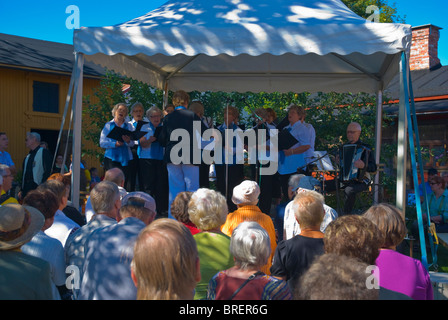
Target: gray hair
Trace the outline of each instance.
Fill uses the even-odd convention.
[[[142,103],[140,102],[136,102],[131,106],[130,110],[131,114],[133,112],[135,108],[140,107],[143,109],[144,112],[144,107]]]
[[[120,195],[118,187],[115,183],[108,181],[102,181],[95,185],[95,187],[91,190],[90,195],[90,199],[93,209],[95,213],[103,213],[108,212],[112,210],[117,199],[120,199]]]
[[[264,266],[267,262],[271,253],[270,239],[267,231],[256,222],[252,221],[246,221],[239,224],[234,230],[231,237],[230,247],[230,251],[235,260],[235,265],[240,267],[242,269],[246,269],[250,267],[259,267]]]
[[[162,110],[156,106],[153,106],[149,108],[146,112],[146,117],[149,118],[150,118],[150,117],[153,113],[157,113],[156,112],[161,114],[162,116]]]
[[[127,105],[125,104],[127,103],[120,102],[122,103],[118,103],[113,107],[111,112],[113,117],[115,117],[115,114],[119,107],[123,105],[124,106],[128,109],[126,110],[129,110]]]
[[[362,130],[361,125],[357,122],[352,122],[348,125],[354,127],[359,131],[360,131]]]
[[[39,133],[35,132],[29,132],[25,135],[28,137],[31,137],[36,140],[36,141],[40,143],[41,141],[41,137]]]
[[[288,186],[292,188],[293,189],[297,188],[301,179],[306,176],[303,174],[293,174],[295,175],[291,175],[288,182]]]

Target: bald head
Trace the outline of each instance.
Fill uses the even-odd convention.
[[[349,143],[356,143],[359,139],[361,132],[361,126],[360,124],[356,122],[353,122],[349,124],[347,128],[347,139]]]
[[[110,181],[116,183],[118,186],[123,187],[124,187],[125,178],[124,174],[122,170],[118,168],[113,168],[106,171],[104,179],[106,181]]]

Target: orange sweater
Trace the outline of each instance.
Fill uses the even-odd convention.
[[[260,270],[270,276],[270,269],[277,244],[276,241],[276,237],[275,228],[272,219],[266,214],[262,213],[260,209],[256,206],[252,205],[246,205],[229,214],[224,225],[222,225],[221,230],[223,233],[231,237],[233,231],[241,222],[248,221],[253,221],[258,223],[262,227],[266,230],[270,238],[271,246],[271,254],[266,265]]]

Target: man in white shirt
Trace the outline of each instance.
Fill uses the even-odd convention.
[[[125,181],[125,176],[122,170],[118,168],[113,168],[106,171],[103,181],[108,181],[113,182],[118,186],[120,194],[120,199],[124,197],[128,192],[127,191],[124,187]],[[85,213],[86,221],[89,222],[95,213],[91,203],[90,196],[87,200],[85,208]]]
[[[315,186],[317,180],[312,177],[307,176],[299,174],[291,177],[290,181],[293,180],[294,182],[292,187],[290,184],[291,191],[294,195],[300,192],[309,192],[313,196],[319,198],[323,201],[323,195],[313,190],[314,184]],[[290,239],[296,235],[300,234],[301,230],[299,224],[295,218],[294,212],[293,201],[290,201],[285,209],[283,232],[283,236],[284,240]],[[320,228],[321,232],[324,232],[329,223],[338,217],[337,211],[325,204],[324,205],[325,215]]]
[[[72,220],[65,215],[62,210],[66,207],[68,200],[68,196],[69,191],[62,182],[55,180],[49,180],[38,186],[38,190],[49,190],[53,192],[57,197],[59,202],[59,206],[56,212],[54,217],[54,221],[51,227],[44,231],[49,236],[59,240],[64,247],[67,239],[70,234],[80,228],[80,226]]]

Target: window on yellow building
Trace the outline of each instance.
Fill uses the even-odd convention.
[[[33,111],[40,112],[55,113],[59,113],[59,84],[55,83],[44,82],[38,81],[33,81]]]

